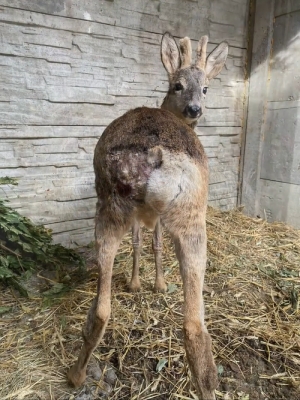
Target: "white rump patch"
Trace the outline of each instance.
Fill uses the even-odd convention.
[[[202,184],[201,173],[198,165],[187,155],[182,153],[178,154],[169,152],[168,150],[162,149],[162,165],[157,169],[152,172],[147,183],[146,197],[145,198],[147,204],[148,204],[159,214],[163,213],[174,200],[178,199],[180,202],[180,196],[183,195],[186,199],[190,196],[194,196]]]

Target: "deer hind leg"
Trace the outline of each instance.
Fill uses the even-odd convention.
[[[167,149],[162,149],[162,165],[153,171],[147,183],[146,201],[160,216],[162,223],[169,231],[174,241],[183,282],[184,298],[184,339],[187,357],[196,385],[199,398],[205,400],[215,400],[214,390],[217,384],[217,373],[211,349],[211,340],[204,323],[204,303],[202,294],[206,264],[206,226],[205,222],[208,184],[208,172],[206,160],[204,154],[202,161],[198,163],[191,160],[189,156],[183,153],[179,154],[170,153]]]
[[[68,380],[76,387],[80,386],[85,381],[86,375],[86,368],[93,351],[98,345],[104,334],[111,312],[111,289],[112,269],[115,256],[121,240],[124,234],[129,227],[131,223],[125,224],[120,221],[114,222],[113,213],[99,212],[96,218],[96,226],[95,230],[96,242],[96,246],[98,258],[99,276],[98,281],[97,294],[88,313],[86,324],[82,331],[83,339],[83,345],[76,363],[72,366],[68,373]]]
[[[203,288],[206,263],[206,241],[205,206],[198,206],[191,204],[188,209],[180,208],[175,207],[171,215],[167,216],[163,222],[169,230],[174,241],[176,254],[178,258],[180,266],[180,270],[183,282],[184,302],[184,324],[183,328],[184,336],[184,342],[188,361],[195,383],[199,399],[204,400],[215,400],[215,396],[214,391],[217,385],[217,372],[212,353],[211,344],[211,339],[204,322],[204,311]]]
[[[135,220],[134,224],[132,228],[132,233],[133,255],[133,265],[132,276],[131,280],[129,284],[129,290],[132,292],[140,291],[141,287],[139,276],[139,266],[140,256],[142,245],[142,232],[140,226],[139,220]]]
[[[154,291],[163,293],[166,292],[166,288],[167,288],[165,283],[162,265],[162,231],[161,226],[160,219],[158,219],[154,230],[152,244],[152,248],[154,253],[156,270],[156,277],[154,287]]]
[[[204,303],[202,294],[206,262],[206,244],[205,221],[203,221],[203,226],[191,235],[187,234],[180,236],[174,238],[176,253],[179,260],[181,273],[183,281],[184,301],[184,340],[187,357],[189,364],[196,386],[199,398],[205,400],[214,400],[215,396],[214,391],[217,385],[217,373],[211,349],[211,339],[204,322]]]
[[[205,181],[199,178],[193,180],[187,176],[181,179],[181,191],[176,198],[170,204],[170,206],[162,217],[162,222],[170,232],[175,245],[176,254],[179,260],[180,270],[183,282],[184,302],[184,324],[183,328],[184,336],[184,342],[188,361],[195,383],[199,399],[204,400],[215,400],[215,395],[214,391],[217,385],[217,372],[213,357],[212,350],[211,339],[204,322],[204,311],[203,288],[206,265],[206,248],[207,244],[206,233],[206,188]]]

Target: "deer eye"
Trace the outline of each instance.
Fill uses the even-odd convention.
[[[203,94],[206,94],[207,92],[208,87],[204,87],[203,90]]]
[[[183,88],[182,84],[180,83],[176,83],[175,86],[175,91],[181,91]]]

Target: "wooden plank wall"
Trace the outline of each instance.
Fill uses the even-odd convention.
[[[208,92],[206,112],[197,130],[210,159],[210,203],[223,209],[229,209],[236,205],[242,120],[244,115],[246,42],[249,0],[132,0],[128,1],[116,0],[93,1],[83,0],[0,0],[0,36],[1,40],[0,61],[0,175],[19,178],[18,187],[4,186],[1,195],[9,199],[12,206],[37,223],[44,224],[53,229],[55,241],[72,246],[88,243],[93,237],[95,200],[94,179],[92,164],[94,146],[107,124],[130,108],[141,106],[160,106],[168,86],[166,74],[160,60],[160,35],[167,30],[177,37],[191,36],[194,49],[201,35],[210,34],[209,50],[223,40],[229,41],[230,49],[226,69],[212,82]]]
[[[262,217],[269,221],[280,221],[288,223],[296,228],[300,228],[300,83],[299,67],[300,57],[300,0],[295,0],[260,0],[256,2],[255,20],[253,34],[252,61],[249,88],[247,127],[245,138],[245,152],[243,170],[243,182],[241,194],[241,202],[245,207],[245,212],[249,215]]]

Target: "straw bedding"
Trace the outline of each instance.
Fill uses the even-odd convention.
[[[25,299],[8,289],[2,288],[1,307],[7,307],[8,311],[0,316],[1,339],[0,344],[1,360],[0,399],[89,400],[101,398],[118,399],[197,399],[192,383],[184,352],[182,337],[182,286],[178,265],[170,239],[165,234],[163,260],[168,289],[167,294],[153,294],[152,289],[154,278],[154,263],[150,245],[151,233],[145,232],[144,251],[141,260],[141,271],[142,291],[137,294],[128,293],[127,284],[131,274],[132,252],[129,234],[123,241],[115,261],[112,294],[112,314],[106,333],[91,362],[86,385],[76,391],[66,384],[66,370],[75,360],[81,345],[81,329],[96,289],[97,272],[94,252],[86,250],[85,254],[90,269],[88,277],[54,302],[48,305],[38,296],[32,299]],[[213,349],[219,373],[218,399],[231,400],[300,399],[300,326],[299,322],[300,258],[300,232],[280,223],[268,223],[260,219],[253,219],[245,216],[238,210],[223,213],[209,207],[207,218],[208,240],[208,262],[205,287],[206,321],[213,340]]]

